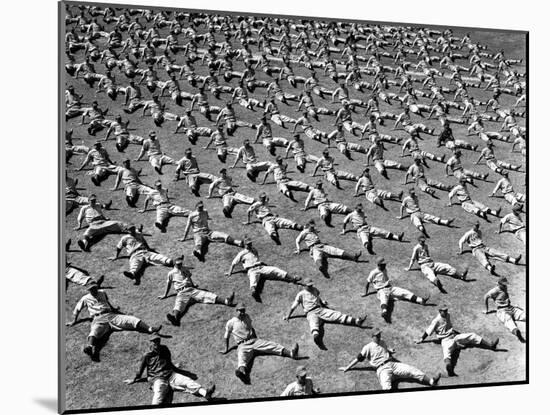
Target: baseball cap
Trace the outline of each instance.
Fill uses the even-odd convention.
[[[306,376],[307,374],[306,368],[303,366],[298,366],[296,370],[296,376],[301,377]]]
[[[380,336],[381,334],[381,330],[377,328],[373,329],[371,336],[372,334],[373,338],[375,336]]]
[[[508,283],[508,281],[506,277],[500,277],[498,280],[498,284],[505,285],[509,284]]]
[[[188,147],[185,151],[186,154],[191,154],[192,152],[193,151],[189,148]]]
[[[238,303],[236,307],[236,310],[245,310],[246,308],[245,304],[243,303]]]
[[[87,288],[90,292],[90,290],[99,288],[99,287],[97,283],[98,282],[93,281],[91,282],[87,285]]]
[[[319,186],[323,184],[324,183],[320,180],[319,179],[316,183],[317,186]]]
[[[304,284],[307,286],[313,286],[314,284],[314,283],[313,279],[309,278],[305,280]]]
[[[519,204],[515,204],[514,206],[513,204],[512,210],[515,212],[520,212],[522,210],[522,206]]]
[[[155,186],[161,186],[162,184],[162,182],[160,181],[155,181]]]
[[[380,265],[385,265],[386,263],[385,259],[384,258],[380,258],[377,260],[377,264]]]
[[[309,225],[315,225],[315,221],[312,219],[311,219],[306,223]]]
[[[183,259],[181,258],[179,258],[174,261],[174,262],[176,265],[180,265],[183,264]]]
[[[156,137],[156,133],[154,131],[150,131],[149,133],[149,137]]]
[[[149,341],[154,342],[158,341],[159,343],[161,339],[161,338],[159,334],[158,333],[154,333],[149,336]]]
[[[244,245],[247,245],[252,243],[252,239],[247,236],[245,236],[243,240]]]
[[[439,311],[448,311],[448,309],[447,305],[443,305],[439,307]]]
[[[219,173],[222,174],[227,172],[227,169],[225,168],[221,168],[223,169],[220,169]]]
[[[90,194],[89,196],[89,200],[97,200],[97,196],[94,194]]]
[[[420,236],[417,238],[419,242],[423,242],[427,240],[426,239],[424,236]]]

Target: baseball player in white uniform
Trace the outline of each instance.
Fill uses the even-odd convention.
[[[154,265],[173,266],[173,260],[169,257],[153,251],[149,246],[143,235],[141,228],[138,233],[134,224],[130,224],[128,227],[129,234],[122,236],[116,247],[116,252],[114,256],[110,258],[113,262],[117,260],[122,250],[126,249],[129,259],[129,269],[123,272],[124,276],[134,281],[134,285],[139,285],[143,272],[143,268],[147,265]]]
[[[224,276],[230,277],[233,273],[236,266],[241,263],[246,272],[249,279],[250,292],[252,297],[258,302],[261,302],[261,293],[265,280],[273,280],[302,285],[300,282],[301,278],[292,276],[287,272],[277,267],[267,265],[260,260],[258,251],[253,246],[251,238],[245,237],[244,242],[244,249],[237,254],[233,260],[228,271]]]
[[[357,182],[354,196],[358,196],[359,194],[364,193],[366,200],[386,210],[387,210],[384,205],[383,200],[389,200],[398,202],[402,202],[401,201],[403,193],[401,190],[399,193],[393,193],[389,191],[377,189],[374,184],[370,175],[370,170],[367,166],[363,171],[361,176]]]
[[[170,157],[164,154],[162,151],[160,143],[155,132],[151,131],[149,134],[149,138],[144,141],[139,154],[135,161],[139,161],[146,152],[149,159],[150,164],[159,175],[162,175],[162,166],[166,164],[175,164],[175,161]]]
[[[525,224],[521,216],[521,206],[516,205],[512,207],[512,212],[506,215],[500,220],[499,224],[498,233],[508,232],[513,233],[525,246],[527,237]],[[503,228],[506,227],[506,229]]]
[[[319,179],[316,183],[315,188],[310,191],[304,203],[304,207],[300,210],[305,211],[309,208],[311,201],[318,210],[320,217],[325,223],[327,226],[332,227],[331,221],[333,213],[338,214],[347,214],[351,213],[351,209],[344,204],[330,201],[327,194],[323,188],[323,183]]]
[[[289,229],[298,231],[302,231],[304,227],[291,220],[281,217],[273,213],[269,205],[269,200],[266,192],[261,192],[258,199],[249,208],[247,212],[247,221],[242,223],[245,225],[251,225],[251,215],[254,213],[259,220],[261,221],[262,225],[270,237],[277,245],[281,245],[278,229]]]
[[[358,177],[351,173],[341,170],[336,170],[334,167],[334,159],[329,153],[329,149],[324,149],[322,155],[322,157],[318,160],[311,177],[315,176],[318,169],[320,168],[325,173],[325,177],[327,181],[339,189],[341,189],[339,180],[357,181]]]
[[[231,335],[237,346],[237,367],[235,374],[243,383],[250,384],[250,364],[256,354],[269,355],[278,355],[284,357],[295,359],[298,357],[299,346],[296,342],[290,350],[280,344],[275,342],[258,338],[255,330],[252,325],[252,320],[246,312],[246,306],[241,303],[236,306],[237,315],[229,320],[226,324],[224,338],[225,349],[219,352],[226,355],[229,351],[229,341]]]
[[[516,265],[519,264],[522,255],[520,254],[515,258],[507,254],[486,246],[482,239],[482,233],[479,228],[480,226],[479,221],[473,224],[472,228],[463,235],[459,241],[459,253],[460,255],[464,253],[464,244],[468,244],[471,249],[472,255],[479,261],[482,266],[496,276],[495,269],[495,265],[490,263],[489,259],[495,259],[504,262],[508,262]]]
[[[316,395],[320,394],[320,390],[314,386],[311,378],[307,376],[307,369],[303,366],[298,366],[296,370],[296,376],[297,380],[287,385],[283,392],[282,392],[280,396],[307,396]]]
[[[168,298],[172,286],[177,294],[176,297],[173,312],[166,315],[167,320],[174,326],[180,326],[182,318],[190,306],[196,303],[225,305],[229,307],[234,307],[234,292],[225,298],[221,298],[216,294],[208,290],[199,287],[192,279],[192,274],[189,268],[183,265],[183,256],[174,261],[173,269],[168,272],[164,294],[158,297],[161,300]]]
[[[526,322],[526,315],[523,309],[512,305],[510,299],[508,292],[508,281],[506,277],[500,277],[498,280],[497,285],[486,293],[484,297],[485,309],[485,314],[489,314],[489,299],[493,300],[497,308],[496,313],[497,317],[511,333],[515,335],[521,343],[525,343],[525,340],[521,332],[517,326],[517,321]]]
[[[381,331],[375,328],[372,333],[372,341],[364,346],[359,354],[345,367],[340,367],[339,370],[343,372],[347,372],[362,361],[367,360],[371,366],[375,368],[379,382],[383,390],[397,389],[395,381],[402,379],[413,380],[419,383],[433,387],[438,385],[441,375],[438,373],[435,377],[430,377],[420,370],[413,366],[401,362],[392,357],[395,353],[395,349],[389,348],[385,342],[381,338]]]
[[[185,156],[176,163],[176,167],[174,181],[178,181],[180,174],[184,175],[190,190],[195,196],[200,197],[199,189],[202,184],[210,184],[217,178],[211,174],[201,172],[196,158],[192,155],[192,150],[189,148],[185,150]]]
[[[121,181],[124,186],[124,190],[126,201],[129,207],[135,207],[140,194],[148,194],[152,189],[142,183],[139,177],[141,170],[137,171],[132,167],[129,159],[123,160],[123,166],[118,170],[114,185],[111,189],[111,191],[116,191]]]
[[[215,178],[210,185],[207,198],[212,198],[213,190],[217,190],[218,194],[222,199],[222,211],[225,217],[232,218],[232,212],[237,204],[241,204],[250,205],[254,202],[254,198],[235,191],[236,185],[233,184],[233,178],[227,174],[227,169],[223,168],[219,171],[220,177]]]
[[[272,174],[276,182],[278,190],[285,196],[294,201],[296,201],[292,192],[293,191],[309,192],[314,188],[306,183],[299,181],[290,179],[287,174],[287,164],[284,163],[282,156],[277,156],[275,160],[276,163],[271,165],[266,172],[261,185],[265,184],[266,180],[270,174]]]
[[[467,180],[463,177],[459,179],[459,184],[452,188],[448,195],[449,201],[447,206],[452,206],[454,196],[458,199],[462,207],[466,212],[475,214],[475,215],[487,220],[488,213],[496,217],[500,217],[500,206],[497,210],[491,209],[480,202],[472,199],[466,184]]]
[[[500,173],[503,177],[499,179],[495,187],[489,197],[495,197],[496,193],[500,191],[505,200],[513,206],[519,205],[521,207],[525,201],[525,194],[520,193],[515,191],[511,182],[510,183],[508,172],[504,171]]]
[[[422,335],[415,343],[420,344],[429,336],[433,334],[440,340],[443,353],[443,357],[446,369],[449,376],[456,376],[454,371],[461,349],[468,347],[474,347],[491,350],[495,351],[499,342],[498,338],[491,342],[489,342],[477,334],[472,332],[468,333],[461,333],[454,329],[450,316],[448,312],[448,307],[445,305],[439,308],[439,312]]]
[[[371,271],[368,276],[364,294],[361,295],[366,298],[369,294],[369,290],[371,283],[377,291],[377,298],[379,299],[381,308],[381,316],[386,322],[391,323],[391,308],[390,303],[397,299],[398,300],[403,300],[422,305],[426,305],[429,297],[423,298],[416,295],[411,291],[398,287],[393,286],[390,279],[389,279],[386,267],[386,262],[384,258],[379,258],[377,261],[377,268]]]
[[[410,215],[411,222],[425,237],[429,238],[424,223],[429,222],[443,226],[451,226],[455,218],[447,219],[443,219],[434,215],[422,212],[419,206],[419,201],[414,188],[409,188],[409,195],[403,199],[400,209],[400,215],[396,219],[404,219],[404,212]]]
[[[416,261],[419,264],[422,274],[433,284],[438,288],[441,293],[447,293],[437,275],[446,275],[456,279],[465,280],[468,272],[467,267],[463,273],[458,273],[457,269],[448,264],[440,262],[435,262],[430,255],[429,249],[424,236],[420,236],[418,239],[418,244],[414,247],[408,267],[404,269],[409,272]]]
[[[210,230],[208,222],[210,218],[207,211],[204,209],[204,205],[202,201],[196,203],[196,210],[190,213],[185,228],[183,237],[178,240],[181,242],[185,241],[190,229],[192,228],[194,236],[194,248],[193,253],[201,262],[205,262],[205,256],[208,251],[208,247],[211,242],[218,242],[240,247],[244,246],[242,241],[234,238],[228,234],[223,232]]]
[[[103,209],[97,202],[97,198],[95,194],[91,194],[89,197],[89,203],[81,208],[77,218],[77,225],[73,230],[80,230],[82,227],[82,223],[84,220],[87,222],[88,226],[82,237],[77,242],[81,250],[85,252],[89,252],[90,244],[94,238],[109,234],[118,234],[127,232],[128,228],[128,224],[120,221],[108,219],[103,213]]]
[[[397,234],[375,226],[369,225],[361,203],[359,203],[352,212],[345,217],[342,228],[341,235],[345,235],[347,224],[351,223],[353,230],[355,230],[359,239],[370,255],[375,255],[372,244],[372,239],[376,237],[403,242],[404,232]]]
[[[174,216],[179,217],[186,217],[190,215],[190,210],[174,204],[170,200],[168,193],[168,189],[164,189],[161,182],[157,181],[155,184],[155,188],[148,193],[144,201],[144,206],[140,213],[145,213],[147,209],[150,200],[151,200],[156,209],[156,218],[155,225],[162,233],[166,233],[166,229],[170,218]]]
[[[88,285],[89,293],[83,296],[78,302],[73,311],[73,320],[65,324],[68,326],[73,326],[78,323],[78,318],[82,310],[86,308],[92,320],[90,331],[88,338],[88,344],[83,348],[83,352],[89,356],[95,362],[99,362],[99,351],[102,346],[102,342],[108,334],[114,331],[121,331],[126,330],[152,334],[160,331],[163,326],[149,326],[140,319],[133,316],[124,314],[120,312],[120,307],[113,307],[105,291],[99,289],[97,283],[93,282]]]
[[[283,319],[287,321],[291,318],[293,311],[300,305],[303,309],[306,315],[314,342],[322,350],[328,350],[323,342],[324,332],[324,322],[361,327],[367,316],[355,317],[345,314],[330,307],[327,301],[321,298],[319,290],[315,287],[312,279],[308,278],[304,283],[305,287],[298,293],[287,314]]]
[[[296,247],[295,254],[300,254],[302,240],[310,251],[310,255],[320,271],[325,278],[330,278],[328,271],[328,258],[337,258],[357,262],[362,253],[360,251],[354,254],[336,247],[322,243],[315,228],[315,221],[311,219],[308,223],[306,228],[300,233],[296,239]]]

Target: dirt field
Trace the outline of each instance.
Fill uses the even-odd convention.
[[[458,257],[458,241],[475,218],[462,210],[460,206],[446,207],[447,194],[438,190],[436,200],[418,190],[422,210],[447,218],[456,218],[454,229],[427,224],[432,258],[462,268],[469,266],[471,283],[440,277],[449,294],[443,295],[417,271],[405,272],[418,233],[409,219],[398,221],[399,203],[387,202],[388,212],[353,196],[354,183],[342,181],[343,191],[324,184],[331,198],[352,207],[361,200],[371,223],[396,232],[404,231],[406,243],[375,239],[374,248],[378,255],[386,258],[390,275],[397,286],[410,289],[420,295],[430,294],[434,306],[424,307],[404,302],[396,303],[391,325],[384,323],[379,314],[379,303],[375,295],[361,298],[368,273],[375,267],[375,258],[363,251],[364,263],[329,260],[332,279],[323,279],[306,251],[297,256],[292,254],[296,232],[280,231],[282,246],[275,246],[258,222],[245,228],[246,208],[238,204],[231,220],[222,216],[220,199],[205,199],[207,186],[201,188],[204,204],[211,217],[211,227],[238,236],[249,234],[265,263],[278,266],[304,278],[313,277],[323,296],[334,308],[355,315],[366,312],[368,326],[381,328],[386,343],[397,350],[396,357],[431,374],[444,370],[440,346],[431,342],[416,346],[414,342],[437,313],[436,305],[447,304],[456,328],[464,332],[473,331],[489,339],[500,338],[501,352],[472,349],[462,353],[456,369],[458,377],[441,379],[442,386],[526,380],[526,347],[518,342],[492,314],[484,315],[483,296],[497,281],[468,253]],[[297,287],[277,282],[266,282],[261,304],[253,301],[248,295],[248,279],[243,272],[228,278],[223,277],[239,248],[212,243],[206,263],[199,263],[191,254],[193,241],[176,242],[182,235],[186,218],[171,218],[167,234],[161,234],[154,226],[155,211],[151,209],[143,214],[126,206],[122,189],[111,193],[114,175],[97,188],[91,182],[86,171],[75,171],[84,158],[78,155],[67,168],[70,176],[77,178],[83,194],[94,191],[102,202],[113,198],[113,210],[106,213],[112,218],[144,225],[150,245],[159,252],[172,256],[185,254],[185,264],[193,267],[194,281],[223,296],[235,290],[238,300],[246,303],[259,337],[274,340],[288,346],[298,341],[303,361],[316,385],[325,393],[380,390],[376,374],[362,365],[344,375],[336,369],[347,364],[370,339],[369,330],[333,325],[326,327],[325,342],[329,351],[320,351],[312,341],[305,318],[298,317],[286,322],[282,320],[298,291]],[[221,306],[194,305],[184,317],[180,328],[171,327],[163,316],[172,309],[174,296],[162,301],[156,298],[163,293],[168,268],[149,267],[137,288],[121,274],[129,266],[126,256],[113,263],[106,259],[114,254],[118,236],[110,235],[93,246],[90,253],[81,253],[75,245],[67,255],[71,262],[90,271],[95,276],[106,274],[105,288],[113,304],[151,324],[164,323],[163,333],[173,337],[163,340],[170,348],[175,362],[198,375],[201,384],[216,383],[218,396],[229,400],[278,396],[287,384],[293,381],[297,362],[277,357],[258,357],[251,374],[252,384],[248,386],[235,379],[236,351],[221,356],[225,322],[236,313],[233,309]],[[113,334],[102,352],[101,363],[93,363],[81,350],[89,330],[89,321],[66,330],[67,382],[67,409],[78,409],[146,405],[150,404],[152,393],[145,382],[127,387],[122,380],[134,376],[141,356],[148,348],[148,336],[126,332]],[[315,217],[324,242],[355,252],[362,247],[353,232],[339,236],[343,216],[334,216],[332,230],[318,219],[317,210],[300,211],[306,194],[297,192],[297,204],[278,193],[273,180],[262,186],[247,179],[242,164],[230,172],[242,193],[255,196],[264,189],[280,215],[303,223]],[[72,84],[87,104],[96,99],[102,108],[109,108],[108,119],[120,113],[130,122],[131,133],[146,136],[149,130],[156,130],[164,151],[177,160],[190,145],[184,134],[173,134],[175,122],[166,122],[162,129],[156,128],[150,117],[140,117],[141,109],[129,116],[122,112],[122,98],[113,103],[105,94],[97,94],[83,82],[67,76],[67,86]],[[172,184],[174,166],[165,166],[163,176],[158,176],[145,159],[132,165],[143,170],[143,180],[149,184],[160,178],[176,204],[192,209],[198,199],[190,192],[184,180]],[[470,30],[471,37],[495,51],[502,48],[509,58],[525,58],[525,37],[521,34]],[[478,154],[464,150],[464,167],[489,174],[490,183],[478,182],[478,188],[471,188],[473,197],[491,207],[503,206],[503,214],[511,211],[506,201],[487,197],[498,178],[486,165],[473,166]],[[495,235],[499,222],[492,217],[491,223],[481,223],[486,244],[513,255],[525,254],[523,245],[511,234]],[[525,307],[525,267],[497,262],[497,271],[509,278],[512,301],[516,305]],[[216,174],[222,166],[213,152],[201,149],[208,139],[200,138],[193,151],[203,172]],[[397,192],[409,188],[403,184],[404,173],[390,169],[388,182],[371,169],[377,187]],[[74,144],[92,145],[96,138],[89,136],[79,117],[67,122],[66,128],[74,129]],[[365,157],[355,152],[352,163],[333,148],[331,152],[342,169],[360,174]],[[114,162],[137,157],[140,147],[131,145],[124,154],[118,153],[112,139],[104,144]],[[497,158],[520,164],[525,162],[519,153],[510,154],[510,144],[495,142]],[[67,317],[86,290],[71,283],[65,299]],[[454,177],[444,177],[444,164],[431,162],[425,174],[448,184],[454,184]],[[83,231],[73,231],[78,213],[78,208],[67,216],[65,237],[76,241]],[[293,159],[288,159],[290,176],[315,184],[310,164],[304,174],[297,172]],[[448,149],[436,147],[435,137],[425,136],[420,146],[428,152],[451,155]],[[254,131],[241,128],[228,141],[229,146],[239,146],[244,138],[254,139]],[[401,146],[387,145],[386,158],[411,164],[411,158],[400,158]],[[526,173],[511,172],[510,177],[516,191],[525,192]],[[453,125],[454,137],[484,146],[477,137],[466,137],[466,126]],[[262,111],[254,113],[235,105],[238,118],[257,123]],[[306,151],[319,156],[324,145],[306,138]],[[333,130],[333,117],[322,117],[315,127],[328,132]],[[204,402],[188,394],[177,393],[173,402]],[[254,149],[261,160],[273,159],[259,143]],[[274,136],[292,137],[289,131],[272,124]],[[281,112],[296,118],[295,105],[280,105]],[[316,105],[336,109],[340,106],[314,96]],[[477,99],[488,100],[490,92],[470,88]],[[184,113],[169,98],[165,97],[168,112]],[[210,105],[223,105],[230,96],[222,94],[222,101],[209,96]],[[335,84],[318,72],[321,84],[333,90]],[[381,110],[400,113],[398,106],[381,103]],[[506,109],[516,100],[504,94],[500,100]],[[421,121],[440,132],[441,125],[435,119]],[[115,69],[114,73],[120,85],[129,83],[123,74]],[[487,122],[488,130],[499,131],[501,123]],[[387,134],[394,122],[389,122],[378,130]],[[309,76],[306,70],[293,66],[297,75]],[[205,67],[196,64],[196,74],[206,75]],[[195,115],[200,126],[209,124],[201,115]],[[280,83],[285,91],[294,93],[285,81]],[[415,383],[401,383],[400,388],[417,387]],[[259,69],[256,73],[258,79],[269,80]],[[353,119],[365,123],[360,110]],[[350,88],[352,97],[367,99]],[[151,95],[143,85],[142,90],[146,100]],[[253,96],[258,98],[266,91],[260,88]],[[396,131],[395,135],[406,138],[405,131]],[[233,69],[239,71],[244,68],[240,61]],[[158,70],[161,79],[167,79],[165,71]],[[104,66],[96,63],[96,70],[103,72]],[[162,28],[160,37],[165,37],[168,30]],[[76,62],[83,61],[79,51]],[[458,37],[465,31],[454,30]],[[358,141],[347,134],[348,141]]]

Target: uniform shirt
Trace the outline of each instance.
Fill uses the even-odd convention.
[[[143,355],[140,366],[140,372],[146,369],[147,371],[147,378],[149,382],[153,382],[156,378],[168,380],[173,372],[173,365],[171,359],[171,354],[167,346],[160,344],[158,352],[150,351]]]
[[[451,156],[453,157],[449,158],[446,164],[447,166],[451,168],[452,171],[461,170],[463,169],[463,167],[460,160],[455,156]]]
[[[286,174],[287,169],[287,165],[283,164],[282,165],[276,164],[272,164],[269,168],[266,173],[266,175],[273,173],[274,177],[274,178],[277,182],[281,181],[288,180],[288,178]]]
[[[308,196],[308,199],[310,199],[313,201],[314,205],[318,205],[322,203],[328,202],[328,197],[325,191],[321,189],[315,188],[311,190]]]
[[[140,183],[139,176],[138,178],[138,173],[132,168],[122,168],[118,171],[117,175],[117,179],[121,181],[125,185],[133,184],[136,183]]]
[[[371,178],[369,177],[363,176],[361,177],[360,177],[358,181],[357,186],[361,191],[367,192],[375,188]]]
[[[78,223],[81,223],[83,219],[89,224],[95,221],[99,218],[104,217],[102,209],[100,205],[96,204],[94,208],[90,205],[86,205],[82,207],[77,218]]]
[[[326,172],[329,171],[333,171],[334,169],[334,160],[332,157],[328,156],[329,157],[323,157],[318,160],[317,165],[317,166],[321,167],[322,170]]]
[[[262,264],[259,258],[257,250],[253,248],[251,249],[244,249],[238,253],[232,262],[232,266],[236,266],[240,261],[244,269],[247,270]]]
[[[194,287],[195,285],[191,278],[192,274],[187,267],[182,267],[181,269],[175,268],[169,271],[167,275],[167,282],[172,284],[176,292],[186,288]]]
[[[208,212],[203,210],[202,212],[196,211],[191,212],[188,217],[192,227],[194,233],[209,231],[208,223],[209,217]]]
[[[152,140],[149,138],[144,141],[143,145],[143,149],[147,151],[147,155],[150,156],[158,155],[162,155],[161,147],[160,144],[159,140]]]
[[[418,200],[413,199],[411,196],[408,196],[403,199],[402,204],[402,205],[409,214],[412,214],[420,211],[420,206],[419,208]]]
[[[318,308],[323,306],[323,302],[321,298],[320,299],[320,294],[318,289],[313,287],[310,291],[305,289],[300,291],[297,295],[292,305],[292,309],[300,305],[301,305],[305,313],[307,313],[314,309]]]
[[[142,235],[136,234],[135,236],[131,235],[123,235],[117,245],[117,249],[121,249],[125,248],[127,252],[130,257],[135,253],[141,250],[147,249],[145,241]]]
[[[91,159],[93,167],[94,166],[103,165],[107,165],[109,164],[107,160],[108,156],[108,155],[107,151],[103,148],[97,149],[94,148],[89,151],[86,158],[85,163],[86,165]]]
[[[252,163],[256,163],[257,162],[257,158],[255,154],[255,152],[252,146],[248,147],[248,148],[244,146],[239,149],[238,155],[237,153],[237,158],[241,157],[244,164]]]
[[[423,166],[422,165],[412,164],[409,168],[407,172],[407,174],[411,176],[415,179],[425,178],[425,171]]]
[[[370,273],[367,279],[368,283],[373,285],[376,290],[379,290],[391,286],[389,278],[387,274],[387,269],[381,270],[375,267]]]
[[[359,213],[359,212],[354,210],[354,211],[347,215],[344,219],[343,223],[346,224],[350,222],[351,222],[351,224],[355,230],[359,229],[364,226],[368,226],[366,215],[365,216],[364,212]]]
[[[440,339],[446,338],[454,333],[454,331],[449,313],[446,317],[442,317],[439,313],[433,320],[429,326],[426,330],[426,333],[428,336],[434,333]]]
[[[167,189],[153,189],[147,196],[151,199],[154,206],[158,206],[160,205],[169,203],[169,201],[167,193],[168,193]]]
[[[269,124],[265,124],[261,123],[258,127],[258,134],[264,139],[270,139],[273,137],[272,132],[271,126]]]
[[[234,110],[226,107],[227,108],[222,109],[220,113],[221,117],[222,115],[226,121],[231,122],[236,122],[236,118]]]
[[[509,225],[509,229],[514,232],[523,229],[525,229],[525,224],[524,224],[522,219],[518,216],[513,213],[510,213],[506,215],[500,221],[502,225]]]
[[[493,160],[496,158],[493,150],[487,147],[483,149],[482,148],[481,155],[487,160]]]
[[[463,235],[459,242],[459,245],[466,243],[473,249],[476,248],[484,247],[485,246],[482,240],[482,234],[480,230],[476,231],[473,229],[471,229]]]
[[[509,295],[506,289],[501,289],[503,288],[499,286],[497,286],[492,289],[486,294],[487,297],[493,299],[498,309],[499,308],[506,308],[511,306]]]
[[[312,395],[314,394],[313,385],[312,379],[307,377],[305,380],[303,386],[296,381],[289,384],[285,389],[280,396],[297,396]]]
[[[461,203],[471,201],[471,199],[470,195],[468,191],[463,185],[459,184],[458,184],[450,191],[449,196],[450,199],[456,196],[457,198]]]
[[[413,249],[413,252],[411,258],[411,262],[417,261],[419,265],[420,265],[433,262],[433,260],[430,255],[429,250],[427,245],[422,246],[419,242]]]
[[[292,141],[290,144],[290,148],[291,148],[294,155],[296,156],[301,155],[299,156],[303,156],[305,155],[304,142],[302,141]]]
[[[196,174],[200,172],[200,170],[198,166],[198,163],[195,157],[191,155],[191,156],[187,157],[187,156],[183,157],[182,159],[178,161],[177,166],[182,172],[192,174]]]
[[[504,177],[497,182],[497,183],[493,192],[494,193],[499,190],[504,194],[513,193],[514,191],[513,187],[509,179]]]
[[[371,156],[374,161],[379,160],[383,160],[384,158],[384,150],[382,146],[377,144],[373,144],[369,149],[368,152]]]
[[[377,368],[391,359],[391,355],[389,352],[386,344],[383,340],[379,340],[379,343],[371,342],[365,345],[361,351],[360,354],[368,361],[370,365]]]
[[[112,310],[108,302],[108,298],[106,293],[102,290],[98,290],[97,298],[93,296],[89,293],[83,296],[78,302],[74,309],[73,314],[80,313],[86,307],[91,318],[95,316],[105,312],[110,312]]]
[[[260,201],[256,201],[258,202],[253,203],[248,210],[249,214],[250,213],[254,212],[258,219],[263,219],[270,216],[274,216],[270,208],[267,203],[268,202],[264,203]]]
[[[328,139],[333,140],[337,143],[344,143],[346,142],[345,138],[344,133],[343,131],[335,130],[328,135]]]
[[[231,334],[235,342],[238,344],[252,338],[255,338],[254,330],[252,326],[252,321],[249,315],[245,313],[242,319],[235,317],[231,318],[226,324],[224,338],[228,339]]]
[[[416,152],[420,151],[420,149],[417,141],[411,138],[404,143],[403,148],[408,149],[412,152]]]
[[[321,241],[317,233],[317,231],[310,231],[310,230],[306,228],[299,234],[296,241],[297,243],[298,244],[304,241],[307,247],[310,248],[315,245],[320,244],[321,244]]]

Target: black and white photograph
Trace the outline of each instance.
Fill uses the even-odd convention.
[[[529,31],[452,25],[371,21],[358,13],[357,20],[216,10],[160,7],[152,0],[145,6],[65,1],[59,3],[60,197],[60,411],[65,413],[264,401],[360,395],[422,390],[427,401],[436,390],[526,384],[528,380],[529,312],[528,254],[529,122]]]

